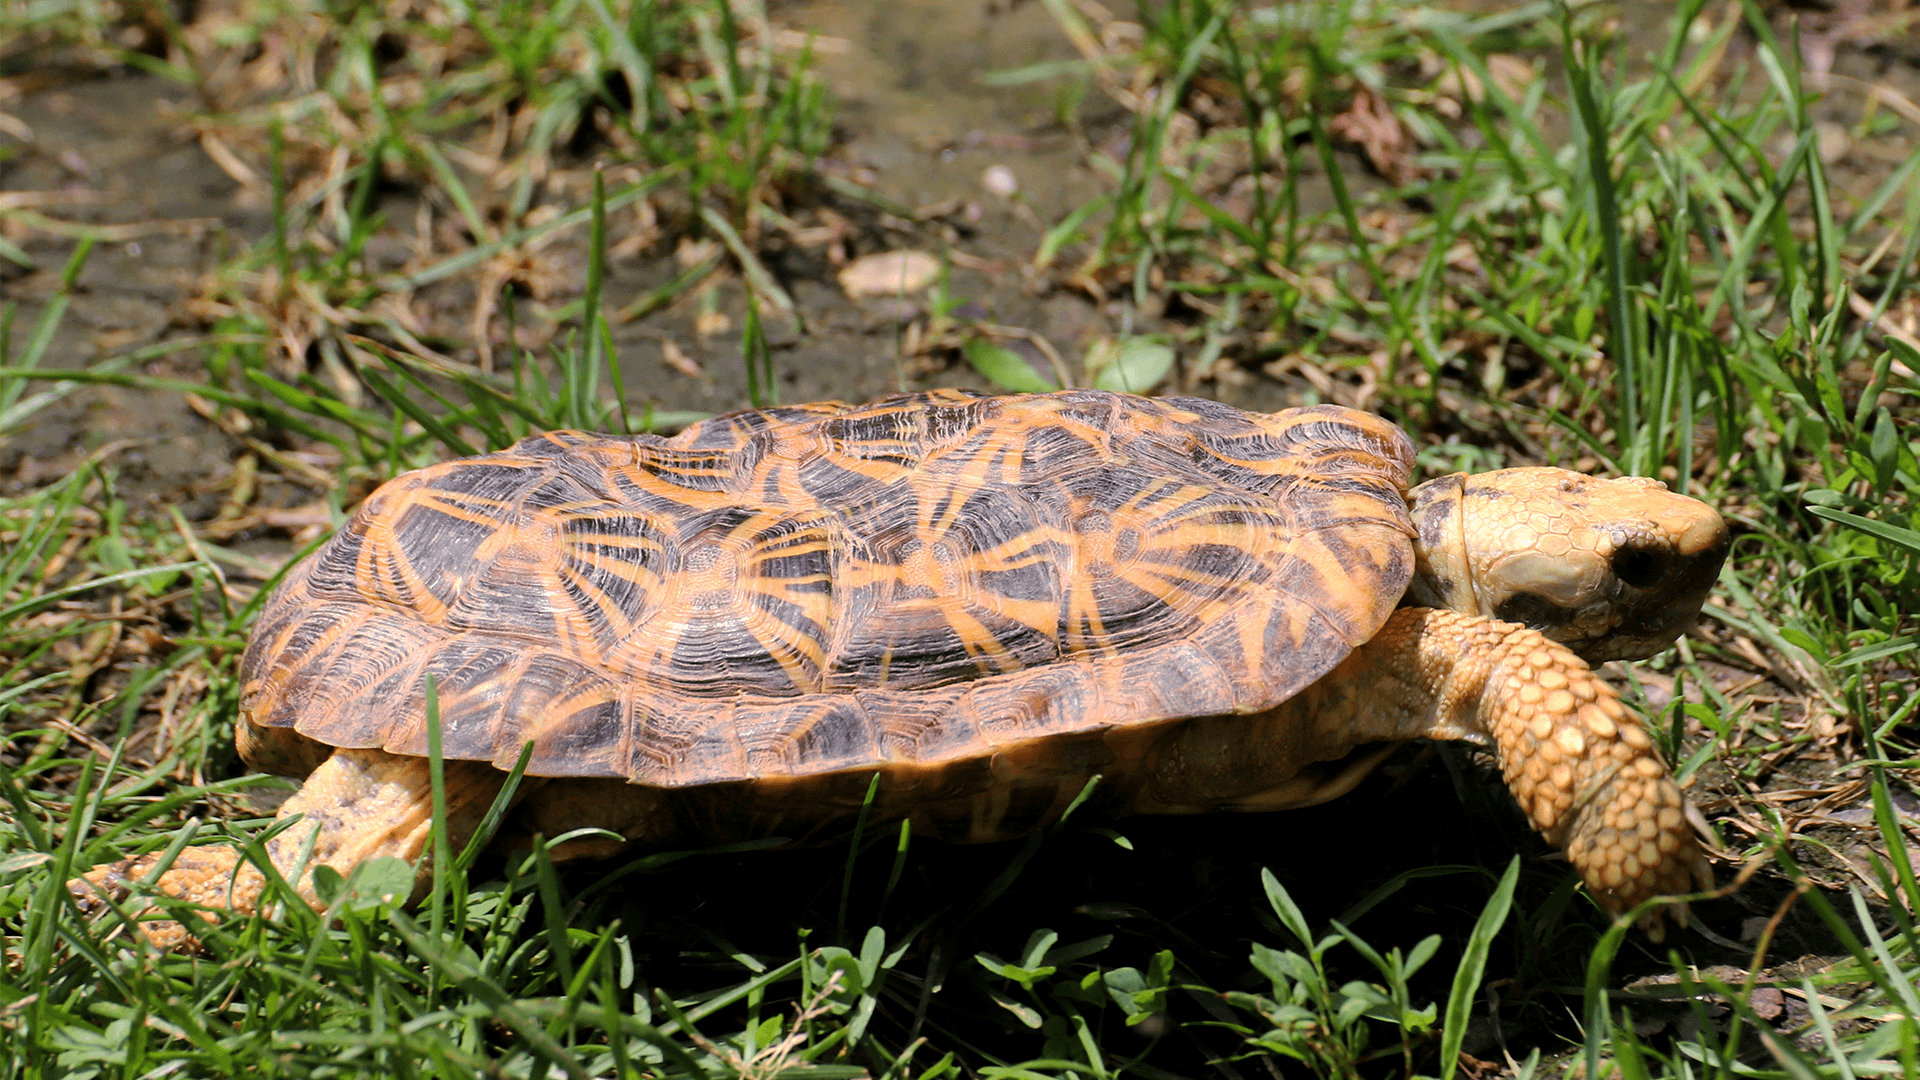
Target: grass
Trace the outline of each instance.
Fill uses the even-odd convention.
[[[1753,5],[1684,3],[1646,57],[1603,25],[1604,8],[1533,4],[1478,18],[1383,2],[1257,7],[1191,0],[1150,7],[1130,30],[1062,1],[1046,5],[1081,59],[994,79],[1067,79],[1072,99],[1110,99],[1128,138],[1086,141],[1110,191],[1036,235],[1034,273],[1148,318],[1043,377],[949,301],[926,314],[936,358],[1015,387],[1033,380],[1228,391],[1253,381],[1392,414],[1415,436],[1428,472],[1515,460],[1657,475],[1724,508],[1739,537],[1717,599],[1680,649],[1623,675],[1722,841],[1721,878],[1750,863],[1743,893],[1699,906],[1700,931],[1658,951],[1594,913],[1469,761],[1447,753],[1340,804],[1265,821],[1065,821],[1023,843],[945,850],[886,829],[836,851],[677,851],[619,864],[554,868],[545,850],[443,861],[427,902],[397,910],[391,867],[366,866],[320,916],[302,905],[204,927],[197,955],[141,949],[117,917],[83,918],[63,888],[74,869],[223,836],[258,848],[271,781],[243,775],[230,744],[239,649],[280,563],[244,541],[265,535],[293,555],[386,475],[558,426],[648,431],[690,418],[624,387],[612,327],[659,311],[740,312],[745,404],[774,399],[782,373],[764,326],[810,327],[786,256],[825,206],[858,225],[899,211],[831,170],[833,115],[798,41],[751,5],[543,5],[238,4],[184,26],[157,7],[0,6],[0,58],[17,71],[30,48],[75,68],[141,67],[193,88],[196,126],[271,209],[271,229],[204,285],[197,334],[83,366],[50,351],[90,253],[84,224],[47,303],[0,314],[0,439],[93,385],[189,400],[239,448],[211,513],[192,515],[138,488],[114,443],[0,504],[0,938],[0,1076],[288,1075],[1071,1077],[1459,1075],[1461,1050],[1515,1076],[1863,1076],[1920,1074],[1912,812],[1920,570],[1913,274],[1920,248],[1920,153],[1843,186],[1820,154],[1823,122],[1871,140],[1890,123],[1874,103],[1811,93],[1787,30]],[[608,265],[682,255],[624,304],[609,298]],[[1366,896],[1323,871],[1361,842],[1380,846]]]

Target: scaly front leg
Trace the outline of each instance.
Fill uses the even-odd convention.
[[[1362,745],[1418,738],[1465,740],[1492,745],[1510,788],[1538,831],[1563,850],[1604,909],[1621,914],[1650,897],[1711,888],[1712,876],[1685,819],[1684,799],[1640,722],[1580,658],[1534,630],[1473,615],[1412,607],[1395,612],[1382,630],[1308,690],[1268,712],[1245,717],[1215,717],[1189,724],[1157,747],[1141,809],[1270,809],[1278,798],[1300,804],[1305,788],[1296,778],[1315,763],[1340,760]],[[1657,941],[1665,926],[1657,910],[1643,921]],[[1344,774],[1320,784],[1334,789],[1347,779]]]

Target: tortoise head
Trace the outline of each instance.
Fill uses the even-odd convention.
[[[1703,502],[1668,491],[1664,483],[1644,478],[1601,479],[1554,468],[1515,468],[1474,475],[1454,474],[1419,485],[1408,495],[1418,535],[1417,572],[1403,604],[1456,610],[1524,624],[1560,642],[1591,663],[1647,657],[1666,647],[1695,621],[1729,549],[1729,533],[1719,514]]]

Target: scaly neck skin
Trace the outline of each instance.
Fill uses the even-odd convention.
[[[1480,611],[1465,530],[1464,498],[1468,474],[1458,473],[1425,482],[1408,492],[1409,508],[1415,528],[1416,571],[1402,605],[1469,612]]]
[[[1498,674],[1490,657],[1462,647],[1451,635],[1434,632],[1436,622],[1449,627],[1458,619],[1452,612],[1402,608],[1372,641],[1354,651],[1338,668],[1299,696],[1297,708],[1312,734],[1312,750],[1330,757],[1341,756],[1358,744],[1426,738],[1491,744],[1491,735],[1481,713],[1481,696],[1489,678]]]

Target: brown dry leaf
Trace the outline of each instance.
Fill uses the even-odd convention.
[[[688,377],[699,378],[704,376],[704,372],[700,365],[686,354],[672,338],[662,338],[660,344],[663,363],[677,372]]]
[[[1513,54],[1494,53],[1484,58],[1486,69],[1496,87],[1510,100],[1520,100],[1526,89],[1538,78],[1538,71],[1533,61]],[[1484,98],[1484,86],[1477,72],[1464,66],[1447,69],[1433,84],[1433,91],[1448,98],[1478,102]]]
[[[1388,104],[1365,87],[1358,90],[1349,109],[1329,122],[1328,129],[1334,136],[1359,146],[1374,169],[1393,184],[1403,184],[1418,175],[1408,156],[1408,139],[1404,129]]]
[[[855,259],[839,272],[837,279],[844,292],[853,300],[868,297],[905,295],[923,290],[939,276],[939,261],[932,254],[912,249],[903,249],[864,256]]]

